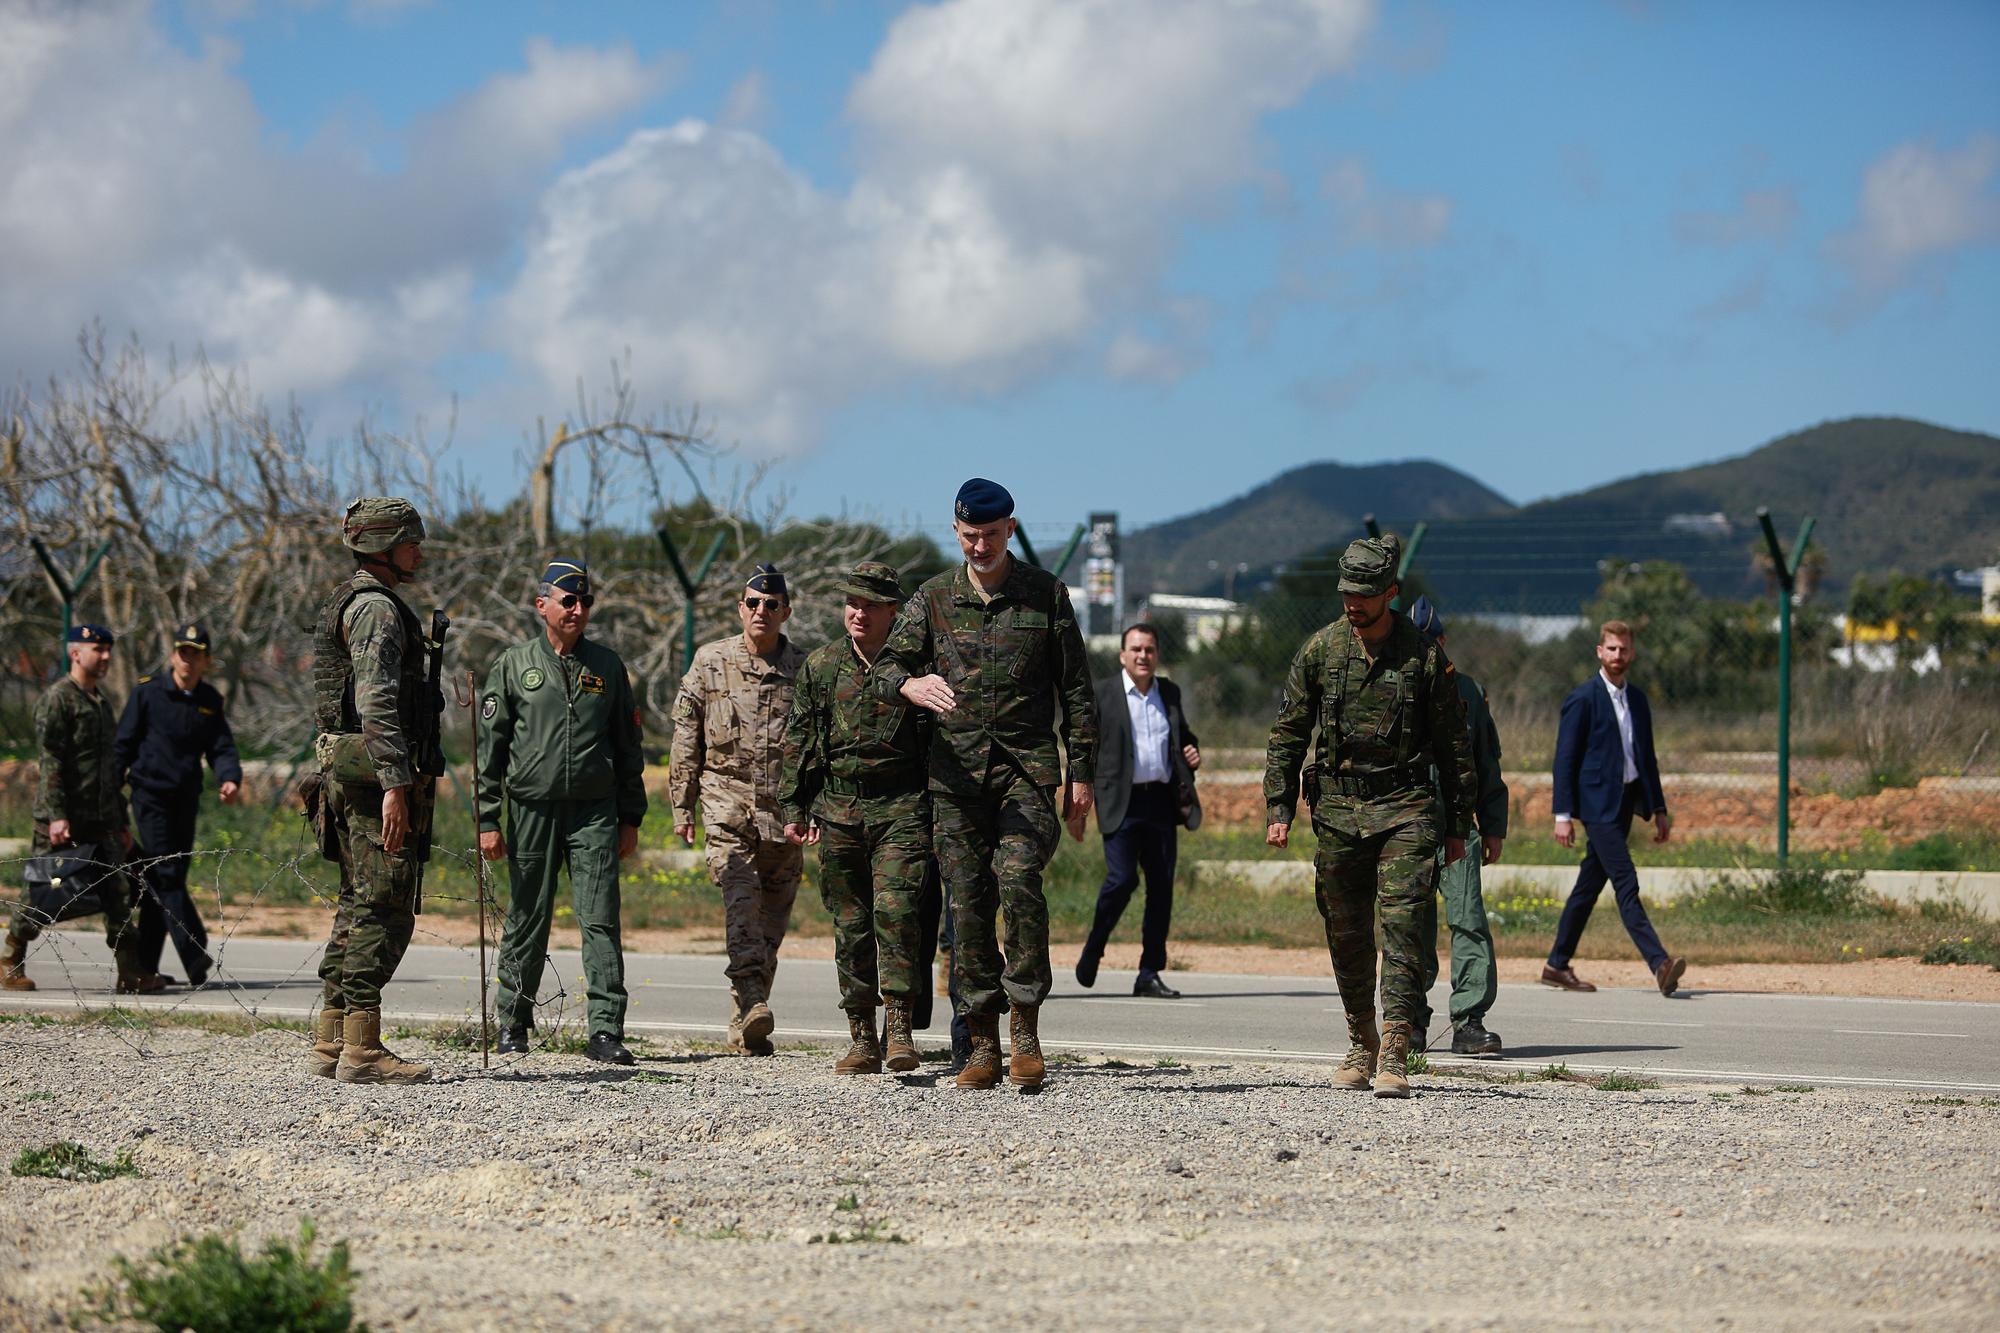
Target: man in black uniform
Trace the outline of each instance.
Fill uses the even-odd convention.
[[[139,948],[149,970],[157,970],[169,933],[193,988],[206,983],[212,960],[207,951],[208,936],[187,885],[205,757],[220,782],[220,799],[227,804],[236,800],[243,776],[221,694],[204,680],[210,664],[210,636],[204,624],[192,620],[178,626],[168,668],[141,678],[124,708],[114,744],[121,781],[130,787],[132,815],[144,869],[139,908]]]

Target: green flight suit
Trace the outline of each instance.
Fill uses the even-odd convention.
[[[1375,1013],[1376,952],[1375,919],[1379,911],[1382,933],[1382,1018],[1414,1024],[1422,1004],[1421,958],[1435,947],[1421,936],[1421,914],[1434,895],[1440,841],[1467,836],[1471,820],[1472,760],[1454,669],[1438,644],[1422,635],[1402,612],[1391,612],[1395,623],[1371,656],[1344,618],[1309,637],[1291,664],[1268,746],[1264,788],[1269,823],[1292,824],[1307,750],[1316,733],[1315,781],[1307,789],[1315,838],[1317,898],[1344,1007],[1351,1017]]]
[[[851,1013],[872,1012],[883,996],[914,1003],[926,963],[919,959],[919,903],[931,856],[930,811],[924,766],[923,713],[899,699],[889,702],[869,688],[869,666],[845,636],[810,653],[795,681],[784,743],[778,806],[785,825],[819,824],[820,894],[833,920],[841,1008]]]
[[[1485,1018],[1498,992],[1494,943],[1483,903],[1480,847],[1469,843],[1465,857],[1440,869],[1439,888],[1450,933],[1451,985],[1449,1012],[1453,1026]],[[1501,773],[1501,747],[1484,688],[1466,674],[1456,673],[1472,748],[1476,787],[1475,816],[1480,838],[1506,838],[1509,818],[1509,793]],[[1439,971],[1435,945],[1437,905],[1433,898],[1418,928],[1423,940],[1431,946],[1421,953],[1424,1002],[1420,1005],[1418,1031],[1427,1030],[1431,1017],[1427,997]]]
[[[496,1006],[499,1021],[511,1029],[531,1028],[544,968],[559,873],[567,865],[582,944],[590,1034],[623,1038],[628,998],[624,982],[617,845],[621,827],[639,828],[646,812],[640,713],[626,669],[615,651],[584,637],[569,654],[559,655],[542,632],[502,653],[490,670],[479,703],[479,826],[482,833],[506,828],[511,903],[500,949]]]
[[[1047,908],[1041,878],[1060,838],[1058,730],[1066,753],[1069,783],[1092,781],[1097,733],[1096,707],[1083,642],[1066,589],[1053,575],[1010,557],[1008,574],[990,598],[981,598],[964,564],[929,579],[905,604],[871,675],[884,700],[900,701],[900,686],[914,676],[941,674],[956,696],[956,707],[934,719],[928,762],[935,852],[953,915],[955,942],[952,957],[962,1013],[999,1014],[1012,1005],[1038,1006],[1052,989]],[[1005,950],[995,931],[996,911],[1005,917]]]

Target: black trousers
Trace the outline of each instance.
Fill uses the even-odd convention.
[[[1641,792],[1641,784],[1636,781],[1624,786],[1617,822],[1584,824],[1588,845],[1576,882],[1560,916],[1553,947],[1548,959],[1550,967],[1567,968],[1579,946],[1593,908],[1607,881],[1612,885],[1624,926],[1649,968],[1656,972],[1667,956],[1640,899],[1638,879],[1628,846],[1629,834]]]
[[[167,940],[171,938],[191,985],[205,980],[212,964],[207,950],[208,935],[187,886],[190,853],[194,845],[199,794],[159,793],[135,786],[130,797],[138,857],[146,863],[138,894],[138,955],[148,971],[158,971]]]
[[[1166,943],[1170,925],[1177,854],[1177,800],[1173,783],[1135,784],[1125,817],[1117,829],[1103,836],[1107,873],[1097,900],[1092,928],[1084,948],[1084,957],[1099,960],[1143,873],[1146,885],[1139,975],[1142,981],[1157,976],[1167,965]]]

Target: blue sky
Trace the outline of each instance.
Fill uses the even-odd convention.
[[[1734,453],[1828,417],[1902,413],[1965,429],[2000,428],[2000,6],[1978,3],[1371,5],[1354,0],[950,0],[946,3],[411,4],[382,0],[190,0],[185,4],[27,5],[1,14],[0,167],[0,375],[31,382],[69,365],[75,328],[94,316],[155,346],[201,344],[275,398],[295,393],[332,437],[365,409],[391,428],[459,406],[458,453],[497,496],[513,490],[524,435],[626,352],[643,402],[672,410],[695,403],[803,516],[844,511],[933,527],[967,473],[1006,481],[1029,523],[1055,531],[1102,507],[1137,525],[1202,508],[1302,462],[1438,458],[1523,501]]]

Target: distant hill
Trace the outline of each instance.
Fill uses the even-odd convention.
[[[1274,498],[1251,503],[1315,468],[1298,469],[1225,506],[1148,530],[1141,535],[1163,544],[1177,534],[1202,562],[1220,545],[1209,532],[1236,532],[1234,521],[1213,522],[1236,505],[1249,508],[1254,540],[1232,539],[1231,550],[1264,548],[1250,575],[1238,581],[1238,596],[1271,579],[1277,566],[1326,564],[1361,528],[1358,514],[1373,509],[1385,528],[1407,534],[1420,519],[1429,525],[1414,568],[1445,601],[1463,608],[1532,611],[1574,607],[1597,588],[1601,560],[1676,559],[1712,595],[1747,596],[1763,588],[1751,551],[1761,540],[1754,510],[1767,505],[1787,546],[1807,513],[1818,520],[1812,544],[1823,552],[1826,589],[1838,595],[1858,573],[1902,572],[1920,574],[1993,563],[2000,555],[2000,438],[1901,418],[1855,418],[1821,424],[1777,439],[1741,456],[1683,469],[1646,474],[1515,509],[1462,473],[1427,462],[1338,469],[1353,490],[1320,498],[1317,510],[1329,524],[1306,551],[1274,547],[1275,524],[1288,522]],[[1405,499],[1437,485],[1435,480],[1363,491],[1350,480],[1358,472],[1391,472],[1416,467],[1464,483],[1453,504],[1488,496],[1485,510],[1412,512]],[[1169,576],[1155,585],[1177,591],[1219,591],[1220,580],[1183,554],[1161,561]]]
[[[1261,577],[1274,565],[1323,547],[1331,536],[1359,531],[1366,513],[1412,514],[1411,497],[1424,499],[1417,516],[1434,519],[1505,514],[1515,506],[1470,476],[1437,462],[1421,460],[1363,465],[1322,462],[1291,469],[1251,491],[1220,505],[1122,535],[1128,595],[1135,601],[1151,590],[1186,592],[1220,591],[1226,581],[1224,572],[1246,563]]]

